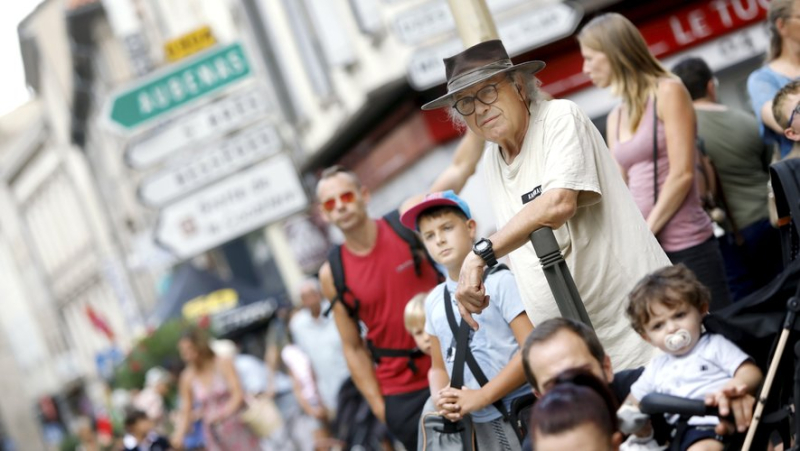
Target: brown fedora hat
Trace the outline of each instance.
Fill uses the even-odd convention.
[[[545,63],[537,60],[525,62],[515,65],[511,61],[501,40],[490,40],[475,45],[458,54],[443,60],[445,65],[448,93],[422,106],[422,110],[430,110],[444,107],[452,106],[452,96],[474,85],[490,78],[498,74],[518,70],[524,70],[532,75],[541,70],[545,67]]]

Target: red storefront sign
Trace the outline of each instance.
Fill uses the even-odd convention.
[[[659,17],[637,25],[651,51],[656,57],[661,58],[700,44],[766,19],[769,0],[710,0],[696,3],[680,9],[669,15]],[[543,89],[554,97],[560,97],[590,85],[590,81],[582,72],[583,60],[576,45],[574,51],[547,60],[547,68],[537,75],[543,83]]]

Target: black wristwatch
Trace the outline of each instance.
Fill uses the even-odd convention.
[[[473,245],[473,252],[477,255],[481,257],[487,266],[492,267],[498,263],[493,250],[493,246],[491,241],[485,238],[482,238]]]

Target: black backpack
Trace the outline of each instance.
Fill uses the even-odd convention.
[[[439,283],[444,281],[444,277],[438,270],[436,264],[427,252],[423,244],[415,232],[405,227],[400,221],[400,215],[398,210],[393,210],[382,217],[397,235],[408,244],[413,261],[416,275],[421,278],[423,261],[425,258],[438,274]],[[340,302],[345,308],[349,315],[357,324],[360,320],[359,315],[360,301],[354,297],[353,305],[348,304],[344,299],[347,293],[353,294],[347,285],[341,255],[341,245],[334,245],[328,253],[328,259],[336,291],[336,297],[331,300],[330,307],[326,310],[325,315],[329,315],[336,303]],[[416,374],[417,368],[413,360],[424,355],[418,348],[406,349],[378,348],[368,339],[367,346],[376,364],[383,358],[399,357],[408,359],[408,366]]]

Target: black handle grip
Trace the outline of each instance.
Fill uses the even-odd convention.
[[[670,395],[656,393],[652,393],[643,397],[639,404],[640,411],[649,415],[662,414],[678,414],[684,416],[719,416],[718,408],[714,407],[706,406],[704,400],[689,399]]]

